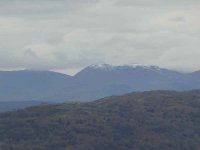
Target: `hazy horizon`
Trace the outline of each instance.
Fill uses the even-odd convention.
[[[125,66],[130,66],[131,68],[131,65],[136,64],[138,63],[126,64],[117,65],[109,64],[100,63],[98,64],[91,64],[87,66],[81,67],[83,68],[76,69],[72,70],[74,69],[69,70],[71,69],[65,69],[67,70],[63,69],[64,70],[60,69],[62,70],[58,69],[57,70],[55,69],[56,70],[44,69],[29,69],[25,68],[17,69],[4,69],[0,70],[1,71],[27,71],[25,70],[30,71],[50,71],[64,74],[72,76],[76,75],[78,73],[84,69],[90,66],[97,65],[111,65],[112,67]],[[172,71],[176,71],[182,73],[190,73],[200,71],[200,69],[192,71],[183,71],[176,69],[172,69],[164,67],[159,67],[161,66],[157,65],[154,67],[158,67],[162,69],[167,69]],[[153,66],[155,65],[142,64],[137,65],[140,66]]]

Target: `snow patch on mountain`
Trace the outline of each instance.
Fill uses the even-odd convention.
[[[147,65],[135,63],[132,64],[122,65],[117,66],[119,65],[102,64],[98,64],[90,65],[89,68],[96,69],[100,69],[105,71],[109,71],[114,70],[125,67],[134,68],[132,69],[138,68],[142,68],[148,70],[160,71],[161,69],[160,67],[151,65]]]
[[[159,71],[162,69],[158,66],[150,65],[143,64],[133,63],[135,64],[124,65],[127,66],[134,68],[141,68],[151,70],[155,70]]]
[[[90,65],[89,68],[96,69],[106,70],[107,71],[114,70],[116,66],[115,66],[108,64],[93,64],[95,65]]]

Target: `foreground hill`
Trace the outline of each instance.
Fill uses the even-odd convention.
[[[163,91],[155,91],[153,92],[134,93],[121,96],[114,96],[105,98],[97,101],[85,103],[80,103],[53,105],[45,105],[26,109],[8,113],[0,114],[0,150],[85,150],[162,150],[200,150],[200,91],[183,92]]]
[[[93,100],[101,98],[107,96],[115,95],[119,95],[130,92],[135,91],[161,90],[187,90],[200,89],[200,72],[187,73],[187,74],[161,68],[154,66],[133,65],[117,66],[113,66],[105,64],[101,65],[92,65],[83,69],[78,73],[74,76],[69,76],[67,75],[49,71],[32,71],[28,70],[18,71],[4,71],[0,72],[0,101],[32,101],[53,102],[76,101],[80,101]]]

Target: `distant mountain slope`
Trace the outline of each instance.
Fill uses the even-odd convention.
[[[40,105],[44,103],[43,102],[37,101],[9,101],[7,102],[0,102],[0,112],[11,111],[12,111],[25,108],[27,107]]]
[[[60,93],[68,86],[72,84],[72,77],[67,75],[49,71],[34,71],[25,70],[21,71],[1,71],[0,74],[0,101],[26,101],[30,100],[30,101],[34,100],[38,101],[39,100],[46,100],[47,98],[54,97],[55,94],[59,94]]]
[[[87,99],[91,97],[93,99],[111,95],[117,95],[127,93],[133,91],[138,91],[161,90],[185,90],[200,89],[200,76],[197,75],[197,73],[192,73],[186,74],[171,70],[160,68],[156,66],[133,65],[117,66],[113,66],[106,64],[102,65],[92,65],[84,69],[74,76],[75,80],[79,82],[84,84],[84,88],[83,90],[85,95],[83,96]]]
[[[159,68],[154,66],[120,66],[114,67],[107,65],[99,67],[97,66],[90,66],[86,68],[77,74],[77,75],[74,77],[80,81],[84,82],[89,85],[95,86],[99,86],[104,85],[102,86],[109,85],[124,85],[128,87],[132,90],[134,89],[138,91],[151,90],[151,89],[162,88],[174,88],[167,84],[169,84],[170,80],[173,80],[178,78],[183,75],[182,74],[177,72]]]
[[[134,93],[121,96],[114,96],[105,98],[97,101],[86,103],[80,103],[53,105],[40,106],[9,113],[0,114],[0,150],[6,150],[10,149],[19,150],[72,150],[153,150],[199,150],[200,144],[200,91],[181,92],[165,91],[155,91],[153,92]]]
[[[160,68],[156,66],[131,65],[119,66],[114,66],[106,64],[100,65],[92,65],[83,69],[78,73],[74,76],[70,76],[63,74],[53,72],[49,71],[26,71],[28,70],[20,71],[0,72],[0,101],[42,101],[61,102],[70,100],[71,101],[79,101],[94,100],[103,97],[113,95],[118,95],[134,91],[162,90],[185,90],[200,89],[200,72],[195,72],[186,74],[166,69]]]

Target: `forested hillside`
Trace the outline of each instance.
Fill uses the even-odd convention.
[[[0,115],[0,150],[200,150],[200,91],[181,92],[165,91],[154,91],[152,92],[133,93],[122,96],[117,96],[109,97],[89,103],[77,103],[54,105],[46,105],[19,110],[14,112],[4,113]]]

